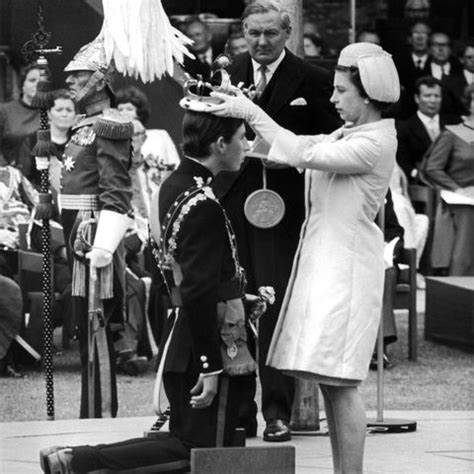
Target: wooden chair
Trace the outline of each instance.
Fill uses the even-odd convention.
[[[408,186],[408,193],[416,211],[427,215],[429,223],[428,230],[428,234],[424,250],[420,260],[420,265],[426,274],[431,274],[432,270],[431,263],[431,251],[433,239],[435,220],[436,209],[438,197],[438,194],[436,190],[428,186],[422,185],[412,185],[414,184]]]
[[[416,280],[416,249],[403,248],[400,254],[398,261],[400,270],[396,283],[394,305],[394,309],[403,309],[408,311],[408,346],[409,360],[413,361],[417,361],[417,314],[416,293],[417,289]]]

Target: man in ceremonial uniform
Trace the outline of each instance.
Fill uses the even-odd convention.
[[[258,228],[248,222],[244,214],[244,205],[249,195],[263,187],[263,167],[261,161],[251,158],[246,160],[240,171],[231,175],[222,175],[217,178],[213,187],[226,210],[236,232],[239,254],[248,279],[250,293],[254,293],[260,285],[269,285],[274,287],[276,294],[276,302],[260,321],[258,342],[259,372],[262,389],[262,412],[267,425],[264,434],[265,441],[286,441],[290,439],[289,425],[294,395],[294,379],[266,366],[266,357],[289,277],[304,215],[304,175],[293,168],[266,169],[267,188],[281,195],[286,208],[285,214],[279,223],[272,227]],[[328,133],[338,127],[339,121],[329,99],[331,92],[331,76],[326,70],[309,64],[292,54],[285,46],[291,32],[290,16],[273,0],[258,0],[246,7],[242,17],[242,27],[249,49],[248,53],[237,56],[229,69],[232,81],[236,85],[242,82],[245,87],[256,85],[256,102],[280,125],[298,134]],[[249,417],[245,424],[248,435],[256,436],[256,406],[243,416]],[[249,139],[255,135],[250,131]]]
[[[203,113],[186,112],[183,128],[185,158],[178,167],[163,184],[159,196],[159,206],[154,202],[155,211],[151,217],[152,233],[156,242],[155,254],[166,280],[174,310],[168,320],[167,337],[160,347],[160,369],[170,406],[169,433],[158,433],[153,437],[132,439],[112,444],[45,449],[41,453],[41,461],[44,472],[90,472],[98,469],[125,470],[147,466],[150,472],[181,472],[189,468],[190,448],[233,445],[242,385],[257,367],[246,346],[245,317],[243,302],[245,287],[244,277],[238,259],[234,235],[226,214],[208,184],[219,171],[234,171],[239,168],[248,149],[243,121],[235,119],[223,119]],[[154,226],[158,206],[160,225]]]
[[[117,111],[110,109],[113,96],[109,83],[112,69],[106,61],[102,41],[98,39],[82,47],[65,69],[67,75],[66,82],[81,115],[73,129],[71,138],[65,148],[61,180],[60,199],[65,240],[68,248],[69,260],[73,270],[73,304],[75,320],[79,330],[82,379],[80,418],[115,416],[118,408],[117,403],[115,361],[110,324],[123,322],[124,290],[124,259],[122,239],[130,223],[129,213],[132,191],[128,169],[130,165],[132,125],[124,120]],[[89,375],[93,372],[95,381],[90,388],[88,377],[88,362],[91,350],[88,346],[88,301],[92,297],[98,309],[103,304],[103,312],[94,316],[99,318],[96,339],[98,357],[93,362],[94,370],[89,360]],[[89,268],[92,274],[96,274],[99,283],[94,294],[89,291]],[[94,406],[88,406],[92,399]]]

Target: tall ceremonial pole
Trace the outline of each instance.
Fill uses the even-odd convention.
[[[50,50],[45,49],[52,35],[44,29],[43,4],[38,0],[37,21],[37,30],[32,34],[32,39],[24,44],[22,52],[30,64],[36,57],[36,64],[40,67],[41,77],[37,85],[37,90],[32,102],[32,106],[40,109],[40,127],[37,133],[37,142],[31,153],[35,156],[37,168],[40,172],[41,185],[38,205],[36,206],[35,219],[40,219],[42,223],[41,236],[41,248],[43,256],[42,275],[43,308],[44,324],[44,365],[46,384],[46,398],[47,420],[54,420],[54,389],[52,355],[52,346],[53,332],[51,308],[53,289],[53,284],[51,276],[51,267],[52,261],[50,247],[50,232],[49,221],[52,216],[53,211],[51,195],[49,187],[49,162],[51,151],[51,142],[47,110],[51,103],[51,85],[47,72],[47,61],[45,55],[52,53],[61,54],[62,51],[60,47]]]

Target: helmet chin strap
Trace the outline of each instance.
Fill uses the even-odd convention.
[[[98,92],[96,86],[103,80],[105,80],[105,73],[95,70],[87,82],[77,93],[74,100],[80,111],[84,111],[89,99],[90,99]]]

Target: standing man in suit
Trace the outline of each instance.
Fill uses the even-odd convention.
[[[415,92],[414,99],[417,106],[417,111],[410,117],[406,120],[396,121],[398,140],[397,161],[410,182],[415,182],[417,177],[419,165],[425,153],[447,123],[452,123],[454,121],[440,115],[442,100],[442,86],[441,81],[431,76],[425,76],[418,79],[415,85]]]
[[[292,168],[264,168],[260,160],[247,158],[239,173],[217,176],[214,188],[233,224],[242,265],[246,271],[250,293],[254,293],[260,285],[274,286],[276,293],[276,302],[260,320],[258,344],[259,371],[262,388],[262,412],[266,422],[264,441],[288,441],[291,437],[289,426],[294,395],[294,380],[272,368],[266,366],[266,357],[289,277],[302,223],[304,218],[304,175]],[[331,76],[326,70],[309,64],[298,58],[284,47],[292,31],[290,17],[275,0],[258,0],[246,6],[242,18],[242,29],[250,51],[236,57],[229,70],[233,84],[256,85],[256,101],[268,114],[282,126],[300,134],[328,133],[339,125],[339,121],[329,101],[331,90]],[[244,204],[250,194],[263,187],[263,175],[265,169],[267,187],[280,195],[285,203],[286,211],[281,221],[273,227],[265,229],[257,228],[248,222],[244,214]],[[255,406],[246,413],[247,435],[256,435]],[[254,138],[253,133],[248,132],[249,138]]]

